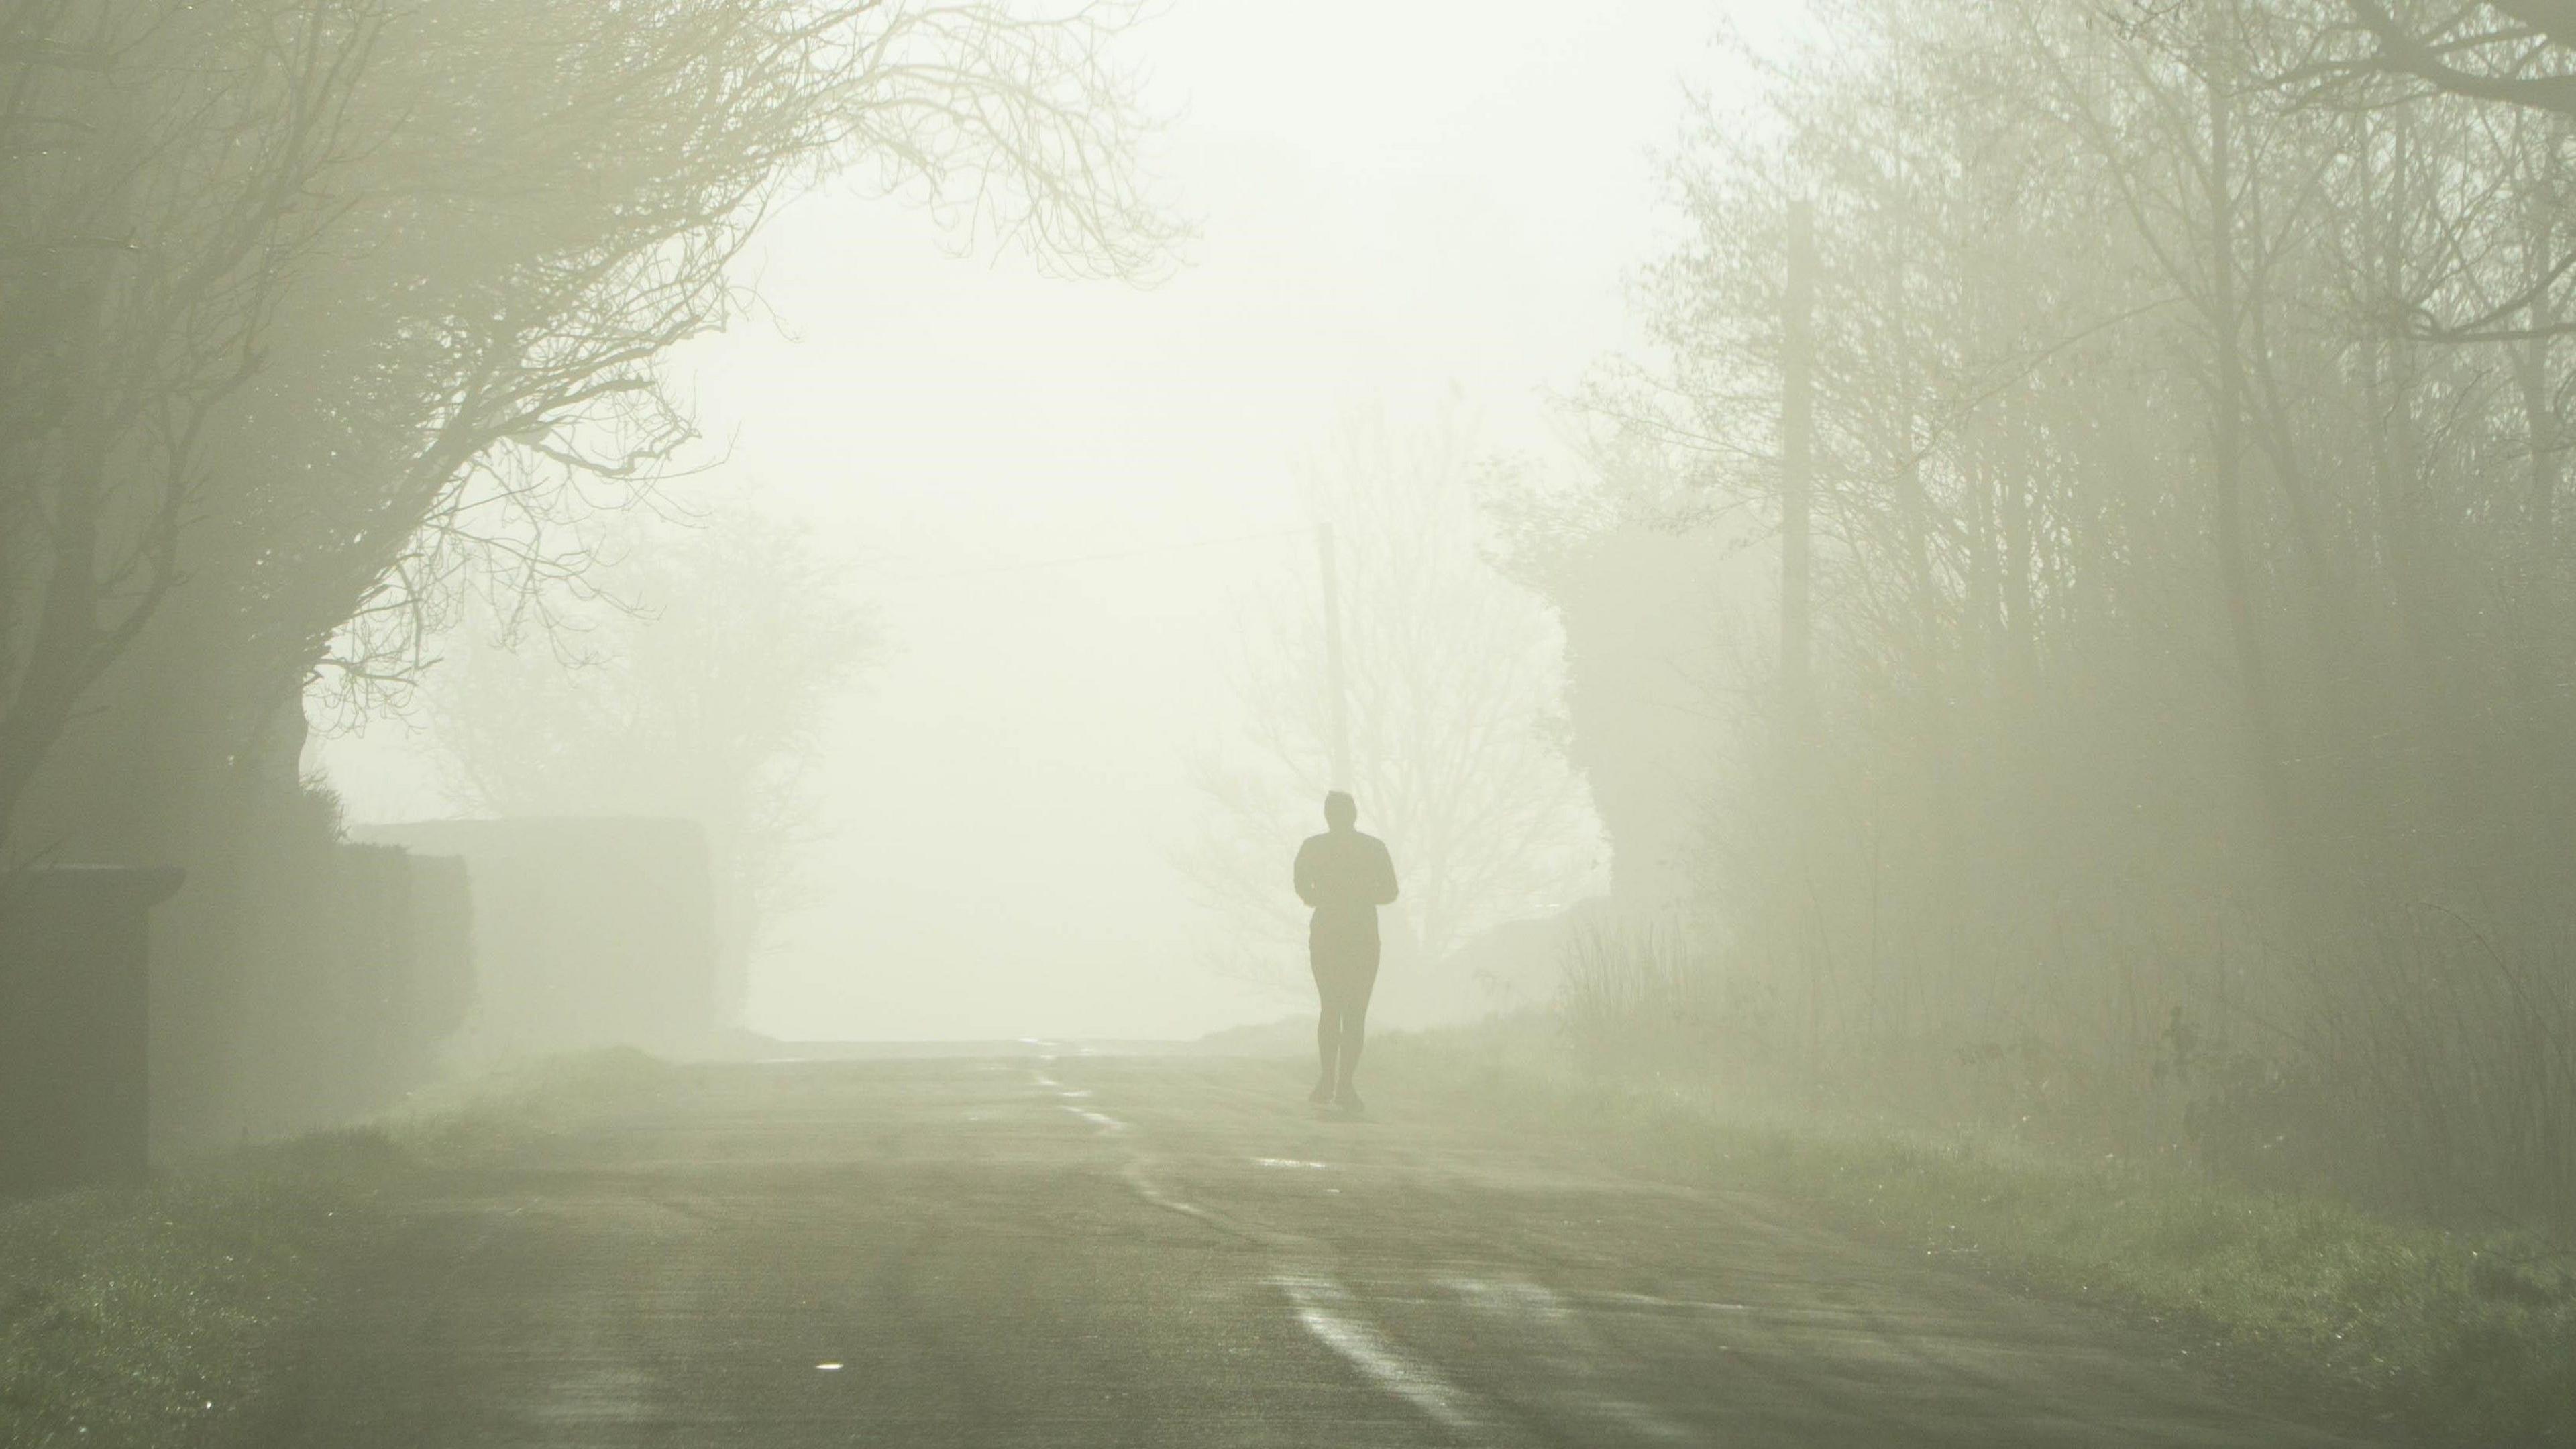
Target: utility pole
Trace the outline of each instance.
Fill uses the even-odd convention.
[[[1352,788],[1351,753],[1336,540],[1332,524],[1319,523],[1316,534],[1323,601],[1326,659],[1326,683],[1330,725],[1332,788],[1348,791]]]
[[[1784,732],[1791,741],[1803,740],[1809,732],[1812,714],[1812,503],[1814,474],[1815,306],[1815,222],[1812,204],[1801,200],[1791,209],[1788,232],[1789,256],[1783,307],[1782,398],[1782,552],[1780,685]]]

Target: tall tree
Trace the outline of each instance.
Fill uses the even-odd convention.
[[[1133,147],[1147,124],[1115,45],[1139,7],[1026,0],[439,0],[0,0],[0,868],[47,856],[184,865],[190,884],[162,914],[166,988],[156,991],[155,1121],[183,1136],[312,1121],[302,1067],[364,1001],[334,987],[347,962],[281,924],[331,916],[333,814],[297,777],[308,694],[337,690],[353,709],[417,676],[422,649],[468,587],[539,598],[586,564],[583,520],[642,498],[692,437],[688,414],[660,385],[670,348],[735,316],[744,300],[730,263],[779,200],[828,174],[847,174],[942,217],[957,245],[1018,246],[1064,272],[1134,276],[1162,266],[1173,231],[1144,196]]]
[[[1353,789],[1367,828],[1388,840],[1399,866],[1404,897],[1388,914],[1391,956],[1433,966],[1479,930],[1576,898],[1596,874],[1588,806],[1552,735],[1559,708],[1544,609],[1487,561],[1474,489],[1475,431],[1454,403],[1434,425],[1406,429],[1377,412],[1350,414],[1327,447],[1299,465],[1299,487],[1314,518],[1332,522],[1339,545]],[[1244,753],[1208,765],[1201,782],[1211,808],[1208,834],[1182,863],[1261,975],[1304,934],[1303,915],[1286,885],[1283,844],[1317,828],[1319,802],[1332,783],[1336,707],[1326,687],[1321,600],[1302,576],[1270,591],[1252,608],[1237,685],[1251,720]]]
[[[2556,516],[2570,273],[2556,101],[2571,54],[2541,9],[2270,0],[2071,7],[2046,0],[1818,0],[1811,42],[1764,62],[1749,116],[1699,106],[1671,175],[1682,227],[1639,288],[1648,351],[1608,370],[1592,398],[1605,461],[1650,455],[1683,499],[1662,511],[1763,533],[1782,526],[1780,398],[1805,362],[1779,321],[1787,220],[1802,200],[1817,213],[1812,630],[1776,616],[1769,575],[1722,591],[1767,601],[1731,668],[1748,690],[1773,678],[1772,640],[1811,636],[1818,790],[1782,790],[1761,711],[1719,711],[1703,769],[1701,902],[1741,964],[1858,1078],[1911,1054],[2047,1052],[2046,1080],[2107,1082],[2094,1105],[2152,1141],[2184,1130],[2153,1067],[2181,1010],[2323,1102],[2367,1097],[2418,1146],[2524,1202],[2541,1200],[2503,1128],[2444,1142],[2463,1119],[2529,1122],[2501,1064],[2457,1046],[2484,1033],[2538,1031],[2531,1071],[2576,1033],[2531,981],[2566,982],[2564,894],[2546,874],[2568,851],[2576,639],[2545,599],[2571,562]],[[1683,620],[1613,596],[1662,566],[1615,467],[1541,576],[1569,619]],[[2437,900],[2509,964],[2472,989],[2392,902]],[[2439,1104],[2384,1092],[2399,1059],[2439,1063]],[[2344,1136],[2324,1112],[2299,1127],[2384,1164],[2393,1143]],[[1704,628],[1636,647],[1680,657],[1730,648]],[[2339,1045],[2302,1058],[2281,1050],[2282,1032]],[[1701,596],[1688,571],[1665,569],[1677,598]]]
[[[291,701],[317,671],[363,686],[391,668],[461,563],[543,571],[552,560],[495,519],[538,498],[579,508],[628,495],[688,438],[687,418],[658,392],[656,362],[669,348],[733,315],[729,262],[783,191],[845,166],[948,217],[961,238],[998,238],[1069,270],[1130,275],[1159,265],[1169,233],[1134,181],[1135,93],[1106,50],[1135,11],[1116,4],[1049,13],[972,0],[814,6],[799,0],[664,0],[609,8],[476,0],[423,8],[374,0],[14,0],[0,20],[0,214],[17,233],[0,247],[0,365],[9,371],[8,557],[0,561],[0,840],[132,854],[149,850],[151,808],[96,808],[136,759],[178,772],[132,795],[169,801],[229,761],[293,756]],[[70,721],[94,710],[175,726],[117,738],[59,757]],[[44,774],[60,778],[31,837],[22,810]],[[356,654],[330,645],[353,617],[376,624]]]

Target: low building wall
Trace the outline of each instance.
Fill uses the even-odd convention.
[[[176,868],[53,867],[0,874],[0,1194],[20,1195],[93,1184],[138,1181],[147,1172],[149,1147],[150,939],[147,912],[178,889],[182,876]]]
[[[156,1151],[182,1152],[243,1138],[266,1139],[356,1121],[398,1103],[439,1076],[443,1052],[464,1021],[473,990],[471,906],[461,862],[378,846],[345,844],[324,833],[278,830],[192,872],[187,890],[159,915],[152,990],[153,1117]]]
[[[422,857],[452,856],[462,860],[473,902],[474,1003],[462,1044],[482,1056],[526,1056],[611,1045],[629,1045],[677,1055],[706,1051],[717,1013],[717,950],[709,854],[703,834],[692,821],[648,818],[542,818],[352,827],[353,839],[403,847]]]

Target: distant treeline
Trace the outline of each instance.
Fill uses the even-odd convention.
[[[1694,944],[1647,932],[1628,948],[1669,1021],[1679,992],[1712,1045],[1807,1085],[1924,1110],[1971,1113],[2452,1211],[2560,1216],[2576,1195],[2576,528],[2565,514],[2576,247],[2576,31],[2548,6],[2373,5],[2341,0],[1829,0],[1803,48],[1768,61],[1759,105],[1704,104],[1669,175],[1688,228],[1639,288],[1654,350],[1593,390],[1598,469],[1587,489],[1517,506],[1515,568],[1558,599],[1569,623],[1574,723],[1633,902],[1699,912]]]

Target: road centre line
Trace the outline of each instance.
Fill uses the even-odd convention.
[[[1127,1124],[1113,1117],[1068,1102],[1060,1104],[1063,1110],[1086,1121],[1106,1135],[1123,1134],[1127,1129]]]
[[[1361,1372],[1363,1376],[1451,1431],[1470,1431],[1482,1426],[1475,1399],[1427,1365],[1406,1356],[1360,1316],[1350,1292],[1321,1271],[1305,1266],[1319,1255],[1305,1239],[1248,1229],[1162,1188],[1153,1178],[1146,1156],[1131,1151],[1121,1175],[1145,1202],[1266,1247],[1273,1255],[1294,1265],[1268,1280],[1280,1289],[1309,1335]],[[1068,1102],[1060,1105],[1102,1128],[1103,1136],[1126,1132],[1126,1124]],[[1326,1165],[1296,1159],[1253,1159],[1261,1165],[1320,1169]],[[1071,1092],[1041,1075],[1037,1079],[1062,1097]]]
[[[1694,1440],[1693,1431],[1661,1415],[1645,1405],[1610,1391],[1602,1380],[1603,1347],[1583,1323],[1578,1310],[1566,1298],[1536,1282],[1519,1279],[1495,1281],[1451,1277],[1444,1284],[1476,1310],[1491,1315],[1533,1319],[1545,1326],[1558,1348],[1550,1357],[1564,1366],[1580,1386],[1578,1399],[1596,1416],[1622,1424],[1640,1437],[1671,1442]]]
[[[1374,1328],[1354,1315],[1351,1296],[1334,1281],[1319,1275],[1290,1273],[1273,1277],[1272,1282],[1284,1291],[1308,1333],[1390,1393],[1406,1401],[1447,1428],[1466,1432],[1480,1427],[1481,1419],[1473,1410],[1473,1398],[1429,1368],[1403,1355]]]

